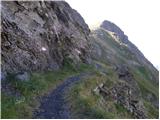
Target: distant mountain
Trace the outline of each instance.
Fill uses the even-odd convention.
[[[158,81],[158,78],[155,78],[154,76],[157,76],[158,72],[156,68],[152,65],[152,63],[148,61],[136,46],[128,40],[128,36],[126,36],[122,30],[117,26],[113,23],[109,21],[105,20],[100,26],[98,30],[93,31],[93,36],[97,34],[98,39],[99,38],[102,38],[103,40],[103,34],[99,32],[101,32],[102,31],[107,33],[105,34],[110,34],[106,37],[110,37],[111,36],[114,41],[116,41],[118,46],[114,46],[120,49],[119,50],[119,51],[122,52],[123,52],[124,57],[123,60],[124,58],[128,63],[130,60],[130,62],[132,66],[132,62],[137,63],[137,65],[140,64],[142,66],[147,67],[148,70],[153,74],[153,79],[152,80],[156,82]],[[127,50],[124,52],[128,52],[128,54],[126,54],[122,51],[121,51],[120,50],[126,49]],[[125,58],[126,57],[130,57],[128,56],[132,57],[129,59],[125,59]],[[105,36],[104,39],[105,41]]]
[[[109,21],[105,20],[100,26],[101,28],[105,28],[104,29],[115,33],[115,35],[119,37],[120,41],[127,45],[131,53],[132,51],[135,56],[136,54],[136,57],[140,63],[144,65],[144,66],[147,65],[151,71],[152,72],[153,70],[153,73],[156,71],[151,62],[150,62],[144,57],[143,52],[142,54],[140,50],[138,50],[138,49],[135,45],[128,40],[128,36],[126,36],[122,30],[117,26],[113,23]]]

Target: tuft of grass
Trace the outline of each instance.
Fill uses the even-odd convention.
[[[151,80],[151,73],[145,68],[147,67],[141,67],[143,66],[137,68],[140,75],[147,80]]]
[[[123,113],[128,112],[126,108],[125,108],[120,104],[116,103],[114,104],[117,110],[118,111]]]
[[[91,98],[86,97],[86,95],[79,94],[79,92],[81,88],[81,87],[76,86],[71,90],[73,90],[71,94],[74,99],[71,104],[72,106],[73,111],[72,114],[73,114],[72,116],[73,118],[77,118],[86,119],[86,118],[91,119],[98,119],[111,118],[115,117],[110,113],[106,113],[102,108],[98,107],[96,107],[97,102],[99,98],[100,97],[92,94],[91,96],[88,96]]]

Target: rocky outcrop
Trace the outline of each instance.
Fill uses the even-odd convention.
[[[1,3],[2,23],[2,27],[1,31],[2,39],[2,45],[1,43],[2,49],[2,77],[9,73],[14,73],[26,71],[33,71],[54,70],[59,69],[63,64],[66,58],[72,59],[75,63],[79,61],[87,62],[88,56],[88,35],[90,31],[87,25],[84,21],[80,14],[71,8],[66,2],[62,1],[37,1],[33,2],[13,1],[4,1]]]
[[[133,75],[130,73],[128,67],[124,65],[119,65],[116,70],[119,78],[119,81],[116,82],[112,84],[112,85],[107,82],[103,84],[103,83],[101,84],[95,89],[94,90],[95,93],[100,95],[104,98],[106,102],[111,100],[112,102],[113,100],[114,104],[118,104],[122,106],[127,110],[136,118],[140,118],[142,119],[147,118],[146,112],[142,99],[141,92],[137,84],[134,79]]]
[[[128,41],[129,43],[128,38],[124,33],[118,26],[113,23],[109,21],[105,20],[105,22],[104,20],[100,26],[101,27],[107,30],[115,33],[115,35],[117,35],[123,42],[128,43]]]
[[[111,88],[109,89],[104,85],[103,87],[99,87],[100,94],[103,96],[106,101],[106,103],[109,99],[113,99],[111,100],[114,101],[115,104],[119,104],[121,105],[131,113],[132,113],[135,118],[146,118],[146,115],[143,103],[137,95],[137,94],[134,93],[132,87],[129,85],[125,83],[121,82],[120,82],[116,84]]]
[[[15,79],[17,80],[24,81],[29,81],[30,79],[30,74],[26,72],[20,72],[22,73],[17,73],[17,75],[15,75]]]

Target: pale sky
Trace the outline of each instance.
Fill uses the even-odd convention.
[[[114,23],[120,27],[129,38],[130,41],[135,44],[148,60],[152,62],[155,66],[160,68],[160,43],[159,45],[160,37],[160,0],[66,0],[71,6],[72,8],[77,10],[82,16],[87,24],[91,27],[100,23],[104,20],[108,20]]]

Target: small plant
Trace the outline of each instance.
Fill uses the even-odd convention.
[[[128,110],[121,105],[122,104],[115,103],[115,105],[116,109],[120,112],[126,112]]]

